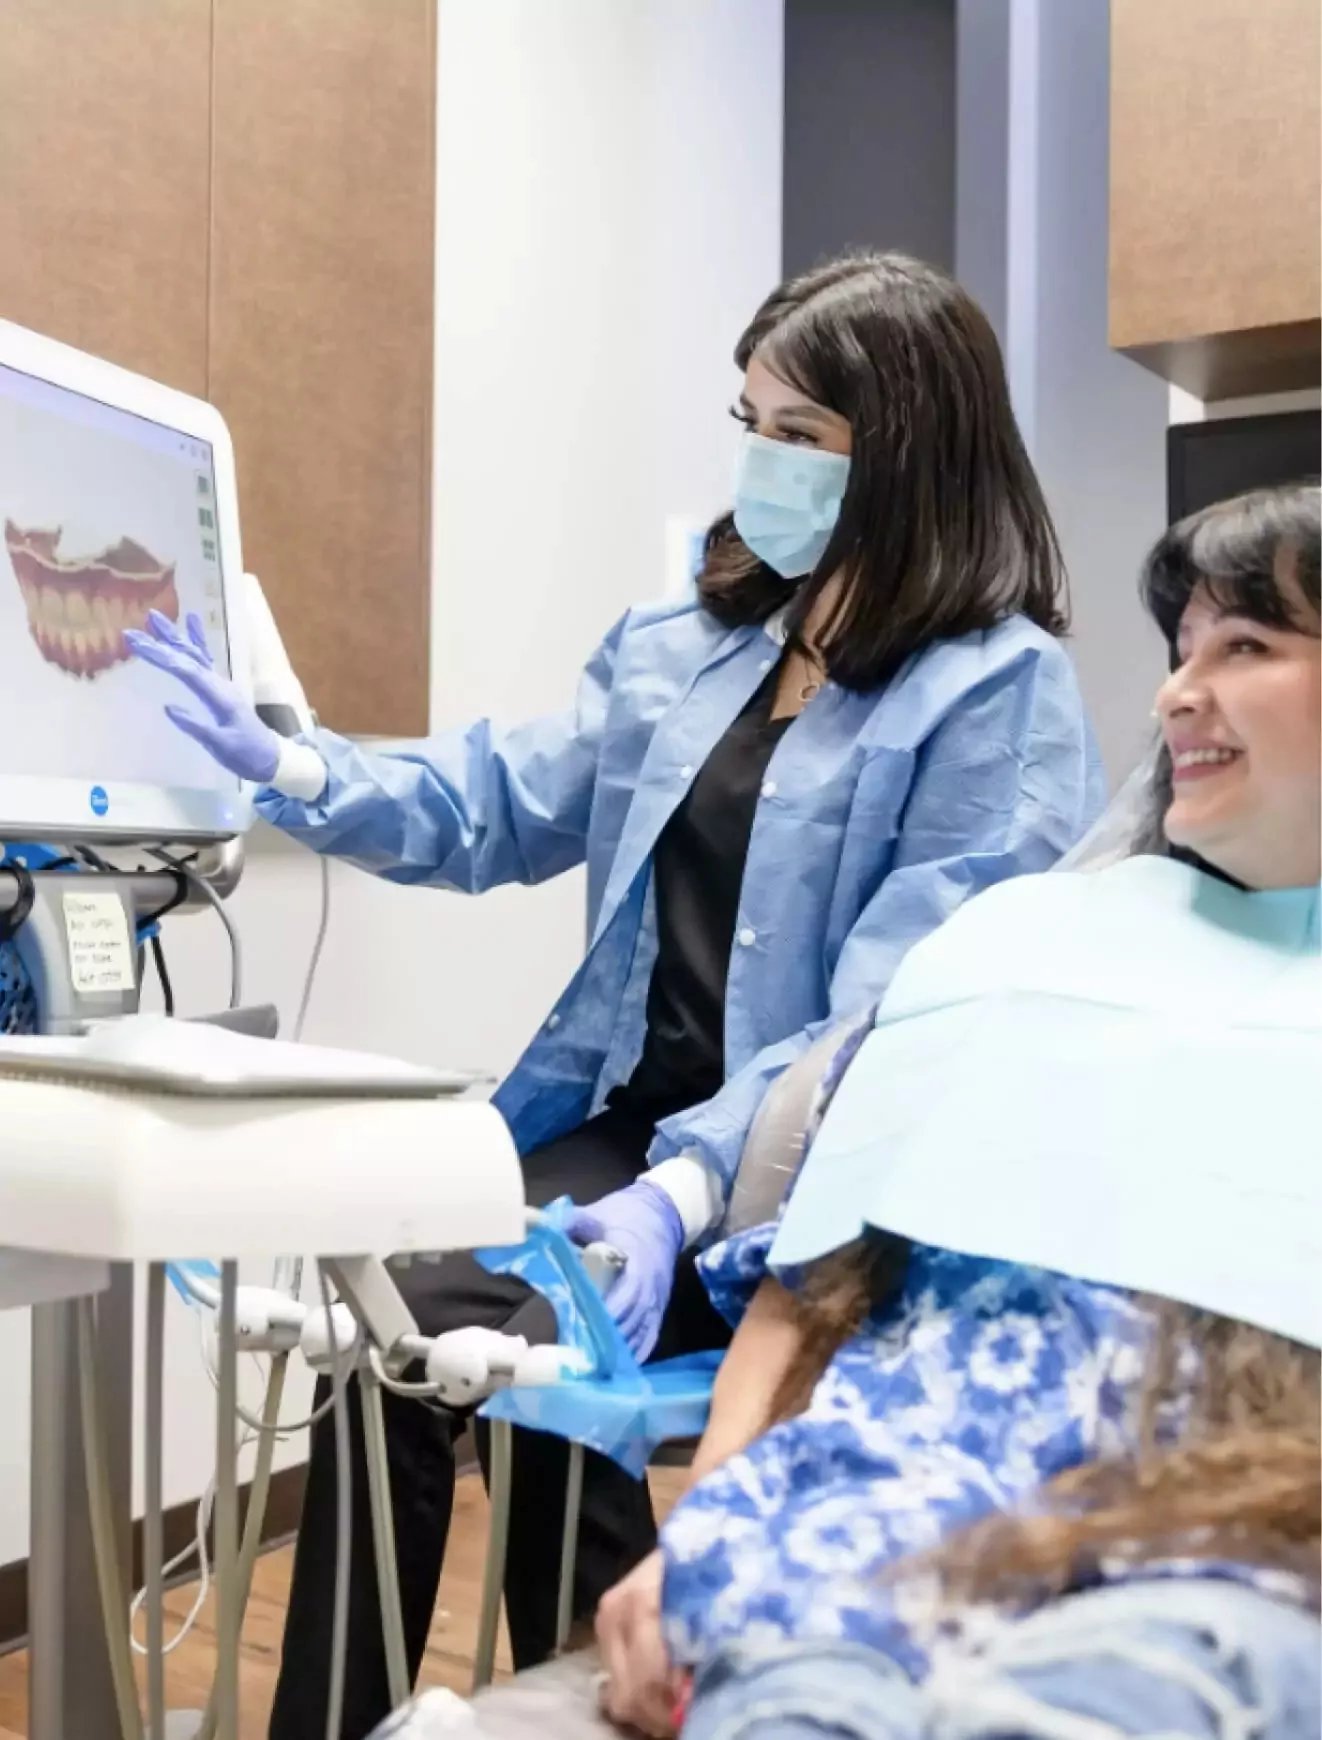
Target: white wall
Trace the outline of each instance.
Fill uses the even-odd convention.
[[[1168,409],[1170,424],[1176,424],[1302,410],[1315,410],[1322,406],[1322,390],[1315,388],[1215,401],[1203,401],[1179,386],[1172,385],[1169,390]]]
[[[512,719],[569,702],[581,660],[624,608],[663,589],[666,516],[709,516],[724,505],[735,430],[724,414],[736,383],[730,353],[739,329],[779,274],[783,20],[779,0],[440,0],[433,669],[432,714],[435,729],[487,712]],[[306,1037],[446,1063],[507,1069],[577,961],[583,937],[582,882],[498,893],[474,904],[444,894],[394,889],[337,867],[330,933]],[[248,999],[274,999],[291,1021],[316,923],[317,876],[311,860],[271,835],[256,840],[234,907],[244,937]],[[199,1494],[212,1466],[210,1401],[183,1310],[171,1310],[167,1497],[174,1502]],[[8,1380],[0,1440],[0,1563],[25,1555],[27,1538],[27,1320],[18,1312],[0,1318],[0,1366]],[[183,1010],[222,1005],[228,973],[220,929],[205,916],[172,923],[167,943]]]

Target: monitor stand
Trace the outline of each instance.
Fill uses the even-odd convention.
[[[33,984],[40,1034],[67,1035],[84,1031],[90,1022],[138,1013],[140,992],[137,927],[154,914],[178,904],[175,880],[169,874],[37,871],[31,875],[30,910],[15,932],[14,944]],[[10,914],[29,897],[20,880],[0,897]]]
[[[66,1300],[32,1307],[31,1525],[29,1555],[30,1733],[38,1740],[120,1740],[111,1668],[105,1640],[92,1553],[78,1379],[76,1304]],[[168,872],[66,874],[36,871],[29,886],[20,877],[0,879],[0,911],[13,915],[30,897],[31,906],[13,939],[33,985],[41,1035],[77,1035],[91,1023],[138,1013],[141,993],[137,936],[140,923],[181,904],[176,876]],[[134,1289],[132,1265],[114,1264],[109,1289],[99,1294],[96,1333],[101,1371],[112,1508],[117,1519],[131,1518]],[[133,1578],[131,1537],[121,1526],[118,1550],[126,1603]],[[195,1734],[201,1717],[180,1713],[169,1732],[185,1740]],[[80,1640],[76,1661],[68,1659],[69,1639]],[[269,1020],[261,1019],[250,1030],[269,1030]]]

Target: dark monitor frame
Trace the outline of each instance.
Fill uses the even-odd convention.
[[[1181,502],[1179,498],[1183,487],[1188,449],[1206,441],[1233,439],[1237,431],[1254,439],[1275,430],[1311,434],[1313,461],[1310,470],[1291,478],[1262,476],[1244,481],[1244,489],[1318,477],[1322,462],[1322,409],[1302,409],[1228,418],[1214,418],[1196,422],[1171,424],[1167,431],[1166,458],[1166,489],[1168,518],[1172,523],[1195,509]]]

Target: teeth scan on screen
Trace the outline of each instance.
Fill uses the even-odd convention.
[[[0,364],[0,690],[42,729],[11,740],[7,775],[87,780],[114,793],[115,786],[217,790],[231,783],[183,734],[162,728],[161,707],[174,697],[167,679],[130,655],[123,633],[143,629],[152,610],[181,625],[191,613],[199,617],[216,669],[230,674],[214,453],[208,442],[52,381]]]

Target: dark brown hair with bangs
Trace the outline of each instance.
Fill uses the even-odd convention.
[[[841,571],[847,582],[818,642],[830,678],[861,692],[884,685],[906,659],[932,641],[988,629],[1018,613],[1057,635],[1069,626],[1066,584],[1055,530],[1015,421],[999,346],[988,320],[973,299],[943,272],[898,253],[848,255],[788,282],[768,297],[737,344],[735,362],[744,370],[755,353],[774,374],[850,422],[852,446],[849,480],[836,530],[817,570],[802,583],[788,583],[747,550],[728,515],[710,529],[698,587],[703,605],[730,627],[761,621],[792,601],[791,627],[802,624],[828,580]]]
[[[1204,592],[1219,610],[1278,629],[1317,634],[1322,560],[1322,497],[1315,483],[1257,490],[1207,507],[1172,526],[1156,543],[1146,561],[1139,585],[1143,603],[1161,630],[1175,665],[1180,622],[1195,590]],[[1282,582],[1282,557],[1299,591],[1293,599]]]
[[[1183,615],[1195,591],[1203,590],[1219,609],[1272,628],[1318,635],[1322,565],[1322,494],[1315,482],[1260,489],[1207,507],[1169,527],[1150,551],[1140,576],[1140,598],[1167,643],[1171,670],[1179,664],[1178,637]],[[1162,745],[1154,768],[1149,816],[1134,849],[1172,855],[1220,877],[1221,873],[1187,850],[1168,846],[1162,825],[1173,794],[1170,754]],[[1294,583],[1295,595],[1283,584],[1287,573]]]

